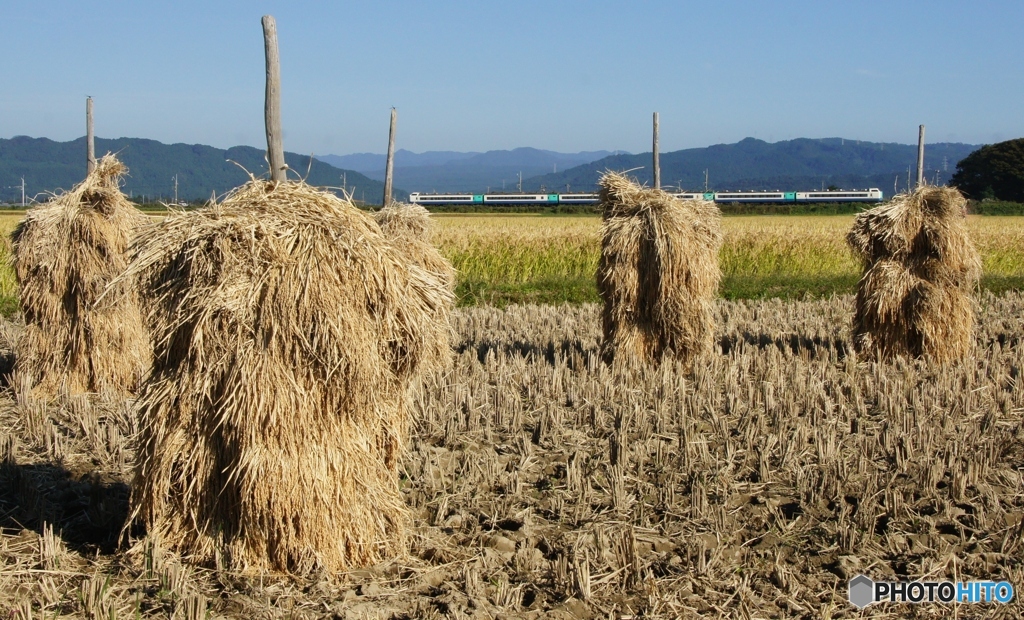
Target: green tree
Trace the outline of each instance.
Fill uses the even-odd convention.
[[[992,198],[1007,201],[1024,202],[1024,137],[995,144],[985,146],[970,154],[957,164],[957,170],[950,180],[949,184],[958,188],[969,198],[978,199]]]

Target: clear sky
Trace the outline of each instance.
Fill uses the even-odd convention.
[[[305,153],[332,154],[385,151],[390,106],[399,109],[398,147],[411,150],[493,150],[527,146],[569,152],[604,149],[649,152],[651,112],[660,112],[662,151],[734,142],[748,136],[774,141],[802,137],[832,137],[906,143],[916,143],[918,124],[926,123],[928,141],[987,143],[1024,136],[1024,1],[1000,1],[676,1],[330,1],[24,1],[0,0],[0,138],[24,135],[68,141],[84,134],[85,95],[94,96],[98,137],[145,137],[167,142],[265,146],[263,123],[264,56],[260,16],[270,13],[277,18],[282,69],[282,111],[286,150]]]

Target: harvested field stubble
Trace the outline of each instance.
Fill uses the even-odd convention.
[[[119,437],[132,432],[130,420],[94,407],[47,409],[19,406],[7,396],[0,413],[0,446],[4,449],[0,488],[5,531],[0,546],[0,597],[4,606],[31,605],[35,613],[84,614],[78,594],[99,573],[111,574],[106,604],[155,616],[202,602],[217,616],[262,617],[273,604],[294,616],[358,618],[621,617],[861,617],[846,601],[847,579],[861,572],[875,578],[984,579],[1024,584],[1024,392],[1017,387],[1024,362],[1024,295],[982,296],[975,359],[941,370],[922,361],[888,363],[857,360],[848,335],[852,296],[809,302],[717,302],[715,351],[689,381],[667,363],[659,371],[635,374],[600,363],[600,308],[595,305],[463,309],[455,314],[458,353],[450,376],[432,378],[416,390],[410,449],[402,462],[404,499],[414,516],[409,556],[354,573],[285,580],[246,578],[225,570],[185,570],[173,555],[152,555],[149,570],[99,545],[123,520],[128,467],[104,436],[115,425]],[[878,605],[866,610],[873,618],[1020,618],[1024,609],[1019,596],[1009,605]]]

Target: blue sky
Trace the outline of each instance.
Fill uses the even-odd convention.
[[[167,142],[265,146],[263,130],[264,61],[260,17],[268,12],[277,18],[282,68],[282,111],[286,150],[319,154],[385,151],[390,106],[399,108],[398,147],[413,150],[492,150],[527,146],[562,151],[622,149],[638,153],[650,149],[651,112],[660,112],[662,151],[734,142],[748,136],[774,141],[802,137],[832,137],[906,143],[916,142],[918,124],[926,123],[929,141],[987,143],[1024,136],[1023,1],[839,2],[546,2],[258,1],[0,1],[0,77],[0,138],[21,134],[67,141],[84,134],[85,95],[94,96],[98,137],[145,137]]]

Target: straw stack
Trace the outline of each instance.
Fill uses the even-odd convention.
[[[718,252],[721,245],[720,212],[713,203],[704,201],[682,201],[661,190],[643,188],[623,175],[609,172],[600,179],[600,196],[603,209],[602,250],[597,273],[597,285],[603,300],[603,355],[608,362],[659,362],[668,357],[678,360],[687,368],[711,349],[714,335],[714,303],[720,279]]]
[[[300,183],[251,180],[219,204],[194,212],[171,215],[134,247],[136,257],[131,268],[151,306],[156,365],[139,398],[143,427],[132,495],[132,512],[162,543],[208,565],[221,561],[237,570],[306,573],[316,570],[339,571],[380,561],[404,548],[406,510],[398,484],[397,460],[404,444],[407,387],[439,356],[437,338],[453,299],[447,284],[431,272],[408,262],[372,219],[348,202]]]
[[[858,288],[853,326],[854,344],[859,351],[873,353],[885,358],[901,355],[926,358],[941,364],[964,358],[970,352],[975,319],[973,293],[981,274],[981,261],[966,229],[966,201],[955,188],[925,186],[911,193],[896,196],[890,203],[860,214],[847,237],[848,244],[864,261],[864,273]]]
[[[120,276],[127,266],[127,250],[133,236],[150,225],[149,219],[134,207],[119,190],[119,182],[127,169],[114,157],[108,154],[99,161],[95,169],[76,188],[30,210],[12,234],[14,270],[21,288],[20,300],[27,327],[16,349],[16,388],[30,390],[33,397],[49,399],[63,391],[70,393],[106,392],[125,396],[135,390],[150,366],[151,350],[134,284],[130,279],[119,279],[108,291],[108,285]]]

